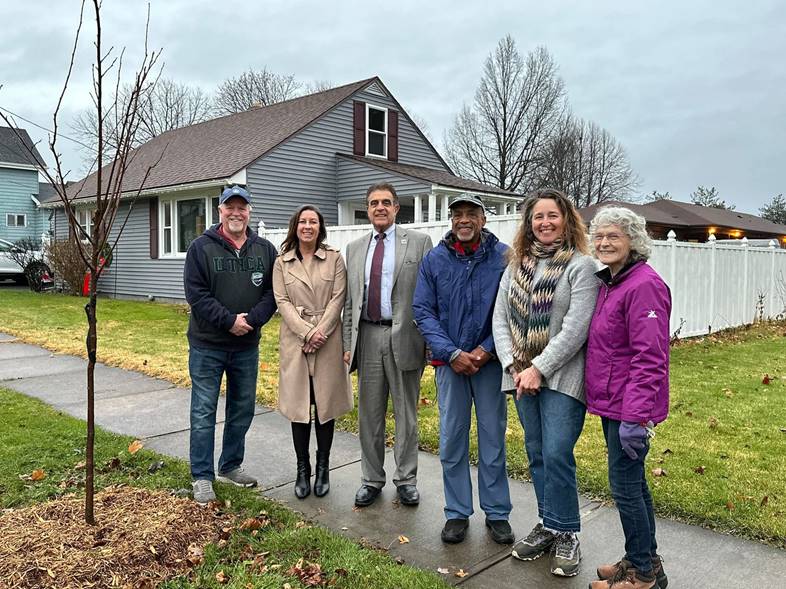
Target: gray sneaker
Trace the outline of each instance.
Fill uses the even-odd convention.
[[[202,505],[206,505],[210,502],[216,500],[216,496],[213,487],[212,481],[207,479],[200,479],[192,482],[193,495],[194,501]]]
[[[520,560],[528,561],[537,559],[545,553],[555,541],[555,535],[551,532],[545,529],[541,523],[538,523],[527,536],[516,543],[512,551],[512,556]]]
[[[575,533],[567,532],[557,534],[552,547],[551,562],[551,573],[558,576],[571,577],[577,575],[579,571],[579,566],[581,559],[580,543]]]
[[[245,473],[242,467],[239,467],[226,473],[219,474],[216,479],[220,481],[233,484],[240,487],[256,487],[259,481]]]

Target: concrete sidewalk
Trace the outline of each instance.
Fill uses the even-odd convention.
[[[295,462],[289,422],[276,412],[259,405],[247,439],[245,468],[259,479],[262,493],[299,511],[314,521],[347,536],[390,547],[390,556],[431,571],[447,569],[446,581],[468,587],[504,589],[509,587],[586,588],[597,564],[616,561],[623,552],[623,537],[617,513],[614,508],[581,498],[583,567],[578,576],[566,580],[549,574],[547,557],[525,564],[509,557],[510,549],[493,543],[486,533],[482,511],[477,506],[466,541],[459,545],[445,546],[438,537],[444,521],[441,470],[438,457],[421,452],[418,485],[423,499],[418,507],[399,506],[392,483],[385,487],[376,504],[364,509],[353,509],[354,494],[360,483],[359,443],[354,435],[337,431],[331,458],[331,491],[326,497],[297,500],[293,493]],[[676,522],[658,519],[658,537],[671,587],[786,587],[786,551]],[[144,439],[146,447],[187,460],[190,392],[165,381],[99,364],[96,369],[96,423],[111,431]],[[17,342],[13,337],[0,334],[0,386],[28,394],[80,419],[85,419],[85,361],[72,356],[58,355],[38,347]],[[527,533],[536,522],[536,506],[532,484],[510,481],[514,508],[510,521],[518,537]],[[388,473],[394,469],[391,452],[387,455]],[[410,543],[398,544],[398,535],[408,536]],[[223,425],[219,422],[216,438],[220,440]],[[454,574],[461,569],[468,575],[459,577]]]

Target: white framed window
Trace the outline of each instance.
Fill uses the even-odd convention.
[[[27,227],[27,218],[26,214],[6,213],[6,225],[9,227]]]
[[[160,251],[164,257],[184,257],[192,241],[201,234],[211,225],[218,222],[218,197],[200,196],[192,196],[173,199],[161,200],[159,204],[159,235]]]
[[[93,223],[93,219],[94,209],[88,209],[76,209],[75,214],[76,218],[80,226],[85,232],[88,236],[92,236]]]
[[[388,120],[388,108],[376,106],[366,103],[366,156],[374,157],[387,158]]]

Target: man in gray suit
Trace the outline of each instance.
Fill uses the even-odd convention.
[[[401,504],[417,505],[420,499],[416,484],[418,449],[417,410],[421,375],[425,364],[425,345],[413,319],[412,301],[420,262],[433,245],[428,235],[396,226],[395,221],[400,207],[395,189],[390,183],[373,184],[366,192],[367,212],[374,231],[350,243],[347,248],[347,293],[344,311],[343,332],[344,359],[352,371],[358,369],[358,407],[361,450],[362,484],[355,497],[356,506],[369,506],[375,501],[386,482],[384,467],[385,439],[385,423],[388,395],[392,396],[395,422],[394,455],[397,470],[393,479]]]

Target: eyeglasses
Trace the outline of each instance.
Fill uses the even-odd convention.
[[[598,244],[602,243],[604,239],[609,243],[613,245],[620,243],[626,236],[616,233],[602,234],[604,233],[597,233],[592,237],[593,243]]]

